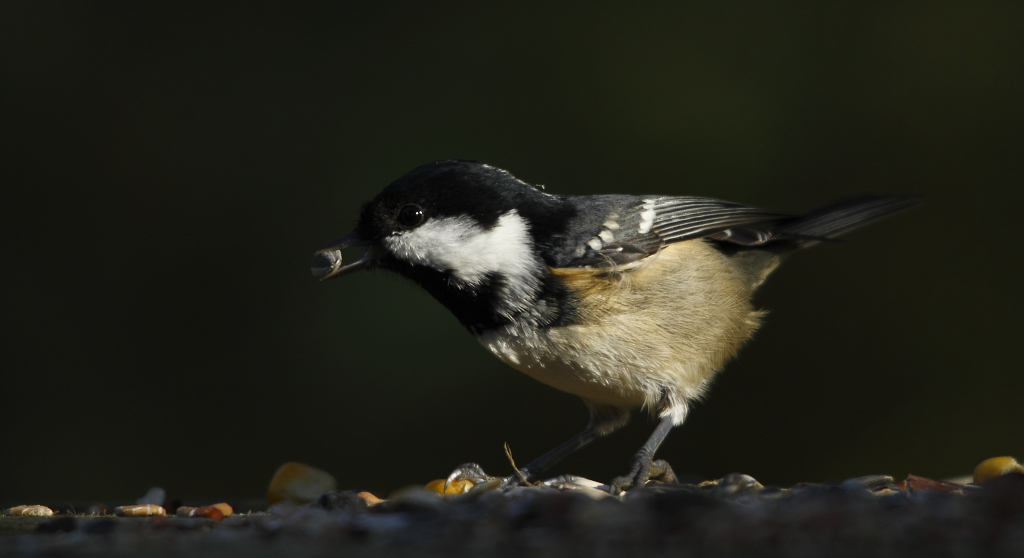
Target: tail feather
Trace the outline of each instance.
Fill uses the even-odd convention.
[[[915,196],[860,196],[839,201],[790,219],[780,222],[771,232],[773,238],[786,239],[802,247],[826,239],[830,239],[856,228],[868,222],[913,206],[920,202],[920,198]]]

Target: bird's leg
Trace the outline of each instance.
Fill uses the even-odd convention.
[[[654,461],[653,456],[670,431],[675,426],[672,414],[666,414],[661,419],[655,430],[647,441],[632,458],[629,472],[623,476],[613,479],[610,492],[614,495],[620,494],[624,490],[636,486],[642,486],[652,478],[665,482],[676,482],[676,478],[669,464],[663,460]]]
[[[502,486],[522,483],[524,479],[528,483],[536,482],[540,474],[567,456],[598,438],[609,434],[627,423],[629,418],[629,413],[619,408],[601,406],[585,401],[591,412],[591,420],[585,430],[521,468],[518,473],[502,479]],[[485,473],[480,465],[473,463],[467,463],[456,468],[446,480],[445,489],[455,480],[470,480],[476,484],[496,478]]]
[[[502,479],[502,486],[518,484],[524,481],[531,483],[537,480],[538,475],[558,461],[602,435],[596,428],[590,425],[582,432],[548,452],[519,470],[519,474],[515,474]],[[477,484],[493,479],[494,477],[485,473],[481,466],[475,463],[467,463],[456,468],[445,481],[445,492],[451,483],[456,480],[468,480]]]

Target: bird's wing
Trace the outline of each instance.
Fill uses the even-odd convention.
[[[767,228],[751,227],[755,224],[770,224],[793,218],[793,214],[751,207],[707,198],[691,197],[653,197],[610,210],[590,238],[583,238],[575,250],[572,267],[611,267],[626,264],[654,254],[666,244],[705,237],[746,246],[765,243],[772,237]]]

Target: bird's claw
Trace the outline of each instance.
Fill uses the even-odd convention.
[[[467,463],[459,466],[446,478],[443,491],[447,493],[450,486],[455,480],[466,480],[476,484],[480,484],[488,481],[494,478],[486,473],[478,463]]]
[[[652,460],[650,456],[639,454],[632,459],[630,471],[626,475],[614,478],[610,486],[612,495],[618,495],[630,488],[642,486],[651,480],[663,483],[673,483],[678,482],[671,467],[665,460]]]
[[[478,463],[466,463],[456,468],[446,479],[444,487],[444,493],[447,493],[450,486],[455,480],[466,480],[471,482],[475,485],[496,480],[501,480],[500,488],[521,485],[530,485],[532,480],[528,472],[524,470],[519,472],[525,476],[514,474],[507,477],[497,477],[487,474]]]

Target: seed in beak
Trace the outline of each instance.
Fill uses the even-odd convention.
[[[314,255],[311,268],[312,275],[315,277],[322,277],[337,269],[342,264],[342,254],[340,250],[329,250],[327,251],[319,252]]]

